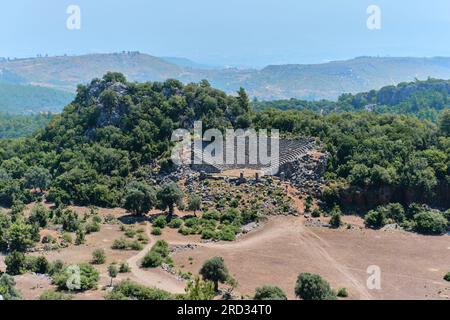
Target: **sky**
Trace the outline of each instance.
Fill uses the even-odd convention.
[[[347,59],[359,56],[450,56],[450,1],[445,0],[233,0],[39,0],[2,0],[0,6],[0,57],[32,57],[39,54],[48,55],[103,53],[126,51],[138,51],[158,56],[185,57],[200,63],[220,66],[261,67],[271,64],[302,63],[319,63],[331,60]],[[67,9],[71,4],[80,7],[80,29],[72,30],[67,29]],[[370,30],[367,26],[368,17],[367,8],[371,5],[376,5],[380,10],[381,29]]]

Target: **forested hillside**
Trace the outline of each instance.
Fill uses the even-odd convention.
[[[120,205],[123,189],[134,178],[148,178],[158,160],[168,158],[172,129],[181,127],[192,128],[194,119],[202,119],[205,127],[227,128],[246,123],[250,113],[248,98],[243,90],[237,97],[228,96],[221,91],[214,89],[205,81],[198,84],[183,85],[175,80],[169,80],[163,83],[128,83],[121,74],[109,73],[101,80],[95,80],[88,86],[79,86],[77,96],[73,103],[67,106],[62,114],[55,116],[46,128],[34,137],[24,140],[0,141],[0,155],[1,159],[0,204],[10,206],[17,201],[30,201],[30,195],[26,188],[25,176],[28,170],[38,170],[51,176],[52,182],[47,199],[67,203],[75,203],[85,205],[93,204],[107,207]]]
[[[29,136],[37,132],[45,127],[51,119],[52,115],[48,113],[35,115],[13,115],[0,113],[0,139],[9,138],[13,138],[24,137]]]
[[[74,96],[72,93],[62,91],[49,88],[27,85],[9,84],[0,82],[0,112],[15,114],[36,114],[40,112],[60,112],[62,108],[72,101]]]
[[[437,124],[405,115],[382,115],[366,112],[343,113],[323,115],[309,111],[284,111],[271,109],[253,113],[247,95],[243,89],[235,96],[230,96],[210,86],[208,82],[185,85],[175,80],[169,80],[163,83],[128,83],[122,74],[109,73],[100,80],[94,80],[87,86],[80,86],[75,100],[67,106],[62,114],[54,117],[44,130],[32,137],[25,139],[0,141],[0,203],[5,206],[32,200],[27,177],[40,175],[51,180],[47,199],[51,201],[110,207],[120,205],[125,186],[134,179],[143,179],[151,183],[152,172],[161,166],[166,169],[169,164],[170,136],[174,128],[192,128],[193,120],[202,119],[205,127],[228,128],[232,127],[279,128],[284,135],[316,137],[322,141],[330,155],[326,178],[328,183],[321,198],[329,205],[337,204],[363,211],[391,202],[399,202],[406,205],[416,202],[449,208],[450,158],[450,110],[443,111]]]
[[[380,89],[354,95],[350,94],[344,94],[339,97],[338,101],[320,100],[322,101],[308,101],[295,99],[271,101],[253,101],[253,105],[256,110],[263,110],[267,108],[273,108],[281,110],[309,110],[326,114],[333,112],[357,111],[364,110],[379,113],[410,114],[422,119],[430,120],[434,122],[438,120],[440,113],[446,108],[450,107],[450,81],[446,80],[430,79],[424,81],[415,80],[414,82],[402,83],[396,86],[387,86]]]

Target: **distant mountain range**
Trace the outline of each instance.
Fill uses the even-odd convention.
[[[431,78],[450,79],[450,58],[402,58],[380,57],[361,57],[344,61],[336,61],[320,64],[298,65],[272,65],[260,70],[252,69],[245,70],[232,68],[220,69],[199,64],[183,58],[157,57],[136,52],[111,54],[94,54],[78,56],[66,56],[5,60],[0,60],[0,83],[16,86],[15,92],[23,87],[24,91],[30,91],[29,86],[37,86],[52,89],[57,97],[63,97],[62,91],[74,94],[77,84],[85,84],[109,71],[122,72],[130,81],[162,81],[168,78],[174,78],[184,82],[197,82],[205,78],[214,86],[230,93],[237,91],[240,87],[244,87],[251,97],[267,100],[296,98],[308,100],[335,99],[343,93],[354,93],[363,92],[406,81]],[[0,108],[4,107],[6,99],[4,89],[0,94]],[[56,102],[61,110],[66,100],[57,98]],[[30,104],[27,108],[34,106]]]

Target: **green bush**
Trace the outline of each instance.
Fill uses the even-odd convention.
[[[193,234],[193,229],[192,229],[188,227],[184,226],[179,229],[179,233],[180,233],[185,236],[192,234]]]
[[[217,237],[221,240],[224,241],[234,241],[236,238],[236,234],[232,227],[226,226],[224,227],[223,227],[221,231],[220,230]]]
[[[114,240],[113,244],[111,248],[115,250],[124,250],[128,249],[128,241],[127,241],[123,238],[118,239]]]
[[[11,253],[5,258],[6,269],[6,273],[13,276],[18,275],[20,275],[26,272],[26,258],[24,253],[16,251],[15,251]]]
[[[118,239],[116,239],[113,243],[112,247],[110,247],[114,250],[133,250],[138,251],[142,250],[143,246],[139,241],[127,241],[126,239],[122,238]]]
[[[151,233],[153,235],[158,236],[162,235],[162,231],[161,228],[157,227],[153,227]]]
[[[167,222],[165,217],[161,216],[159,216],[152,223],[154,227],[157,227],[163,229],[167,226]]]
[[[448,228],[448,224],[447,220],[440,212],[430,211],[424,211],[414,216],[415,228],[414,228],[416,232],[424,234],[439,235],[447,232]]]
[[[39,296],[39,300],[49,301],[56,300],[54,301],[61,300],[72,300],[73,298],[73,296],[52,290],[46,290]]]
[[[254,300],[261,300],[259,301],[268,300],[287,300],[287,297],[283,290],[278,287],[270,286],[264,286],[256,289],[256,294],[255,292]]]
[[[101,227],[99,223],[95,222],[90,222],[92,223],[88,223],[85,227],[85,233],[87,234],[96,233],[94,232],[99,232]]]
[[[111,300],[138,300],[142,301],[163,300],[173,300],[174,298],[171,294],[163,290],[155,288],[148,288],[128,280],[122,282],[116,286],[114,288],[111,293],[106,296],[106,299]]]
[[[304,300],[332,300],[336,299],[336,294],[332,290],[329,284],[323,279],[318,275],[307,273],[303,273],[299,275],[297,280],[295,290],[295,294],[300,298]]]
[[[201,238],[206,240],[211,239],[216,239],[217,235],[215,231],[211,229],[203,229],[201,234]]]
[[[25,269],[27,272],[31,272],[39,274],[45,274],[49,273],[50,267],[50,265],[46,257],[42,256],[37,257],[31,256],[27,256],[25,260]]]
[[[171,228],[175,229],[179,229],[183,224],[183,220],[178,218],[176,219],[174,219],[167,225]]]
[[[10,275],[6,274],[2,274],[1,276],[0,274],[0,295],[2,296],[4,300],[19,300],[21,299],[21,295],[20,291],[16,289],[16,283],[14,279],[15,278]]]
[[[63,270],[53,276],[53,282],[60,290],[77,291],[83,291],[90,290],[96,288],[99,280],[99,274],[97,270],[92,266],[88,264],[82,263],[84,264],[75,265],[67,267]],[[73,279],[73,274],[79,271],[80,277],[80,281],[79,286],[75,283],[68,282],[72,277]]]
[[[449,272],[444,276],[444,280],[445,280],[450,282],[450,272]]]
[[[128,264],[129,263],[123,262],[122,262],[119,267],[119,273],[128,273],[132,270],[131,269]]]
[[[150,251],[149,253],[144,256],[143,261],[142,259],[141,267],[146,268],[155,268],[161,266],[164,260],[163,260],[162,256],[155,252]]]
[[[337,294],[338,297],[344,298],[348,297],[348,292],[346,288],[343,288],[339,289],[339,290]]]
[[[106,254],[104,250],[102,249],[96,249],[92,254],[92,258],[91,263],[96,265],[100,265],[105,263],[106,261]]]
[[[203,214],[202,218],[208,220],[212,220],[219,221],[220,217],[220,216],[219,212],[215,210],[211,210]]]
[[[365,222],[366,226],[375,229],[379,229],[385,226],[386,224],[386,219],[385,214],[383,211],[375,210],[371,210],[366,214],[365,218]]]
[[[319,218],[321,217],[321,213],[320,209],[317,208],[313,210],[311,214],[312,217],[315,218]]]
[[[136,234],[136,232],[133,228],[129,227],[131,228],[126,228],[124,233],[126,237],[130,238],[134,238]]]
[[[48,222],[49,216],[49,210],[46,208],[41,204],[36,204],[33,208],[30,213],[29,220],[30,223],[39,225],[42,228],[46,227]]]
[[[72,244],[73,242],[72,235],[70,233],[64,232],[62,236],[63,241],[68,244]]]
[[[341,214],[339,213],[333,213],[332,217],[331,215],[330,223],[331,227],[336,229],[340,227],[342,225]]]
[[[165,263],[169,262],[169,247],[168,243],[163,240],[160,240],[156,242],[156,243],[152,248],[144,257],[140,265],[144,268],[154,268],[158,267],[162,265],[162,263]]]

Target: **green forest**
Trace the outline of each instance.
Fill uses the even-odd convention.
[[[434,88],[411,96],[410,101],[417,100],[419,96],[428,102],[434,95],[439,102],[429,107],[437,112],[435,121],[420,120],[415,115],[369,112],[358,106],[379,101],[388,94],[366,94],[340,97],[339,102],[354,104],[354,111],[322,114],[309,110],[283,110],[268,108],[254,110],[244,89],[232,96],[214,88],[206,81],[184,85],[175,79],[163,82],[129,83],[122,74],[108,73],[101,79],[95,79],[87,86],[79,85],[76,98],[59,115],[55,115],[44,129],[29,137],[0,140],[0,204],[5,207],[20,206],[40,198],[40,193],[31,190],[49,191],[45,198],[58,204],[94,205],[104,207],[121,206],[127,188],[136,181],[150,183],[157,170],[170,171],[170,137],[175,128],[192,128],[194,120],[202,120],[205,128],[278,128],[287,137],[315,137],[321,141],[330,156],[326,175],[327,186],[321,196],[326,211],[338,208],[347,211],[355,211],[360,214],[370,213],[368,224],[375,227],[385,224],[389,218],[407,223],[422,210],[417,207],[424,204],[446,211],[450,205],[450,110],[446,107],[444,93],[436,93]],[[388,204],[399,204],[404,212],[400,219],[393,212],[398,212]],[[423,109],[410,106],[408,110]],[[416,82],[418,88],[424,83]],[[401,85],[396,90],[403,90]],[[445,216],[439,215],[438,220]]]
[[[342,94],[337,101],[322,100],[318,101],[308,101],[295,99],[271,101],[253,101],[254,108],[257,110],[263,110],[269,108],[273,108],[283,110],[311,110],[323,114],[327,114],[333,112],[370,111],[380,114],[387,113],[411,115],[423,120],[428,120],[437,122],[442,111],[450,106],[450,80],[429,79],[425,81],[416,80],[415,82],[409,82],[401,83],[395,86],[388,86],[384,87],[379,90],[373,90],[369,92],[359,93],[355,95],[351,94]]]
[[[42,129],[47,125],[50,120],[52,116],[50,113],[44,113],[36,115],[13,115],[4,113],[0,113],[0,139],[11,138],[25,137],[30,136],[38,131]]]

